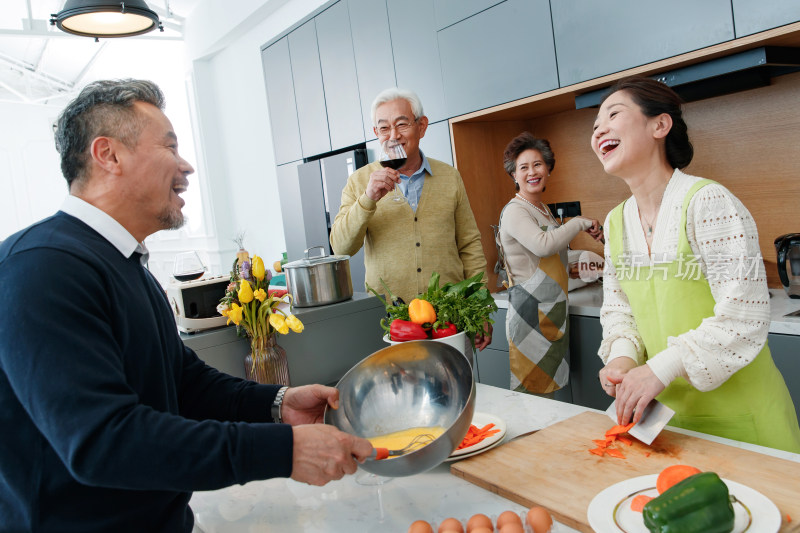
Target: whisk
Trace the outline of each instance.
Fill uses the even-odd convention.
[[[381,460],[393,456],[399,456],[414,450],[425,446],[435,440],[435,435],[427,433],[416,435],[405,447],[395,450],[390,450],[387,448],[375,448],[372,453],[369,459]]]

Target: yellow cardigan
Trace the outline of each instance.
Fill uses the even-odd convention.
[[[428,158],[433,175],[426,175],[416,214],[406,202],[394,202],[389,194],[376,202],[366,196],[365,191],[371,173],[381,167],[376,161],[351,174],[342,193],[341,207],[333,223],[330,237],[332,248],[336,254],[354,255],[363,245],[365,250],[366,284],[384,294],[379,278],[386,282],[393,294],[402,298],[406,303],[427,289],[432,271],[441,275],[440,283],[460,281],[486,270],[486,263],[475,218],[472,212],[462,179],[457,170],[448,164]]]

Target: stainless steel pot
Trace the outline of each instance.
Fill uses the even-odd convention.
[[[292,297],[294,307],[310,307],[331,304],[352,298],[353,292],[348,255],[327,255],[323,246],[317,246],[305,250],[303,259],[298,260],[282,265],[286,275],[287,290]],[[321,255],[310,257],[310,251],[320,249]]]

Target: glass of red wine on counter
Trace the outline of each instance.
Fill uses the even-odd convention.
[[[194,280],[203,276],[206,270],[198,254],[193,251],[179,253],[176,257],[173,270],[173,277],[180,282],[184,282]]]
[[[402,145],[395,140],[389,139],[381,143],[381,150],[380,163],[382,167],[398,170],[406,163],[407,156]],[[397,202],[404,202],[406,199],[398,184],[396,184],[391,199]]]

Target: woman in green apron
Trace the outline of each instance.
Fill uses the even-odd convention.
[[[568,343],[568,302],[567,245],[581,231],[586,231],[599,241],[602,237],[602,228],[598,221],[582,217],[573,218],[563,225],[559,224],[541,197],[556,161],[548,142],[525,132],[513,139],[506,148],[504,155],[504,168],[515,182],[516,195],[502,210],[498,239],[510,285],[506,330],[510,348],[511,388],[517,391],[536,394],[551,394],[568,383],[569,370],[566,358]]]
[[[783,378],[774,364],[766,342],[770,321],[769,293],[754,220],[742,203],[722,185],[680,172],[692,160],[693,150],[682,115],[680,98],[664,84],[647,78],[625,78],[612,87],[600,106],[590,144],[607,173],[620,177],[629,187],[633,196],[615,208],[606,219],[604,299],[601,315],[604,336],[598,353],[606,365],[600,372],[601,385],[608,394],[617,398],[618,423],[636,422],[645,407],[654,397],[677,411],[671,425],[793,452],[800,452],[800,431],[794,407]]]

